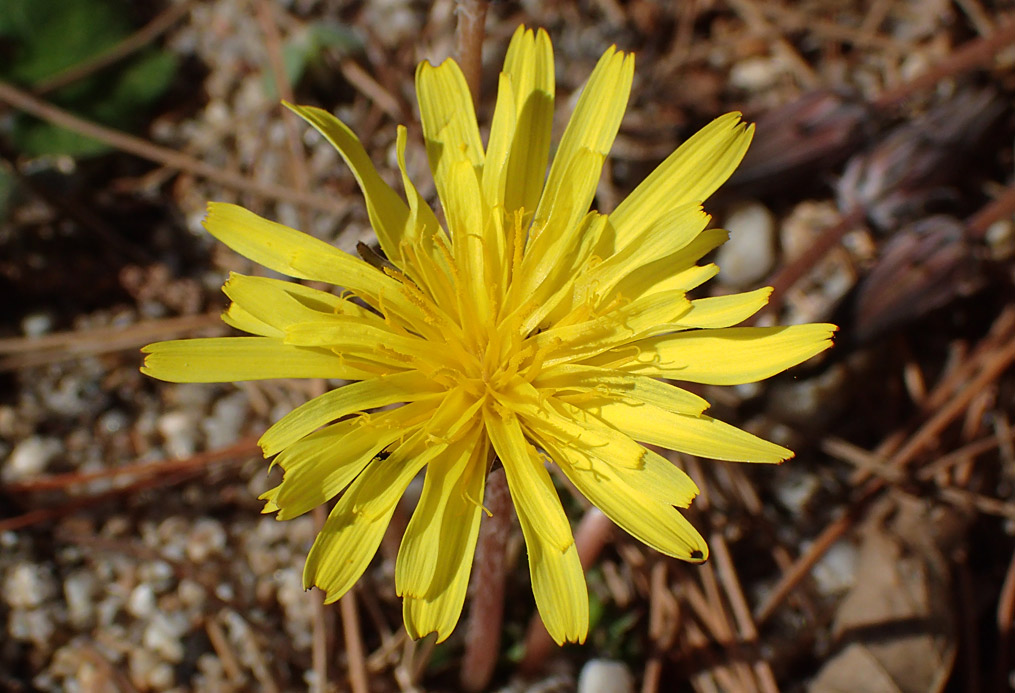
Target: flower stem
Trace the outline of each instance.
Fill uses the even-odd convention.
[[[474,106],[479,106],[482,66],[482,48],[485,32],[485,19],[487,11],[487,0],[456,0],[456,12],[458,20],[456,29],[458,61],[473,97]]]
[[[472,692],[484,690],[488,687],[499,654],[504,601],[506,544],[510,536],[512,517],[512,507],[503,468],[497,468],[487,478],[484,502],[490,513],[481,524],[471,584],[471,598],[466,629],[466,640],[460,678],[464,690]]]

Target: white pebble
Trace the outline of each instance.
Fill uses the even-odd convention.
[[[815,474],[795,472],[790,471],[778,480],[774,488],[775,496],[779,503],[794,515],[799,515],[803,513],[805,508],[812,500],[820,487],[820,482]]]
[[[312,624],[315,605],[314,597],[307,594],[303,587],[301,573],[301,569],[293,567],[277,571],[274,578],[277,588],[278,603],[282,606],[286,617],[284,622],[292,640],[293,648],[302,649],[310,647],[312,643]]]
[[[212,408],[211,415],[200,422],[206,436],[208,448],[214,449],[227,446],[235,442],[248,418],[249,404],[247,396],[244,391],[237,391],[217,400]]]
[[[188,626],[186,616],[180,613],[166,613],[156,612],[145,629],[142,640],[144,647],[154,652],[167,661],[177,663],[183,659],[184,649],[180,641],[181,637],[187,632]]]
[[[55,625],[53,616],[47,609],[14,609],[8,614],[7,621],[9,635],[16,640],[30,642],[41,648],[47,648],[51,646],[53,635],[55,631]]]
[[[129,613],[138,618],[147,619],[154,613],[156,604],[155,594],[150,584],[146,583],[141,583],[132,590],[128,598],[127,605],[127,609]]]
[[[859,553],[857,547],[847,541],[839,541],[833,545],[815,565],[811,572],[818,590],[822,595],[831,596],[842,595],[855,585]]]
[[[128,664],[131,682],[138,688],[145,690],[164,690],[172,686],[175,679],[171,665],[161,661],[151,652],[141,648],[135,648],[130,651]]]
[[[174,411],[165,414],[158,419],[157,428],[165,440],[165,446],[170,456],[179,458],[191,456],[195,451],[197,443],[197,430],[194,419],[191,415],[184,411]]]
[[[726,219],[726,226],[730,234],[730,240],[719,249],[716,260],[720,268],[719,279],[724,285],[735,288],[744,288],[761,280],[769,274],[776,262],[775,237],[775,222],[769,210],[758,202],[748,202],[736,208]]]
[[[41,565],[22,562],[17,565],[6,575],[3,585],[3,591],[8,605],[14,608],[33,608],[41,605],[56,593],[56,585],[49,571]]]
[[[150,585],[158,594],[168,589],[174,584],[175,578],[175,574],[171,565],[167,562],[163,560],[152,560],[141,564],[138,567],[137,579]]]
[[[6,482],[16,481],[38,475],[43,472],[48,464],[62,452],[62,444],[58,439],[50,437],[32,436],[22,441],[15,446],[2,470],[0,477]]]
[[[23,318],[21,325],[23,333],[28,337],[39,337],[46,334],[52,330],[53,322],[52,316],[46,313],[31,313]]]
[[[177,589],[177,594],[184,606],[195,610],[203,607],[207,599],[207,589],[199,583],[188,578],[185,578],[181,580]]]
[[[219,522],[205,518],[196,521],[188,537],[186,552],[189,559],[196,563],[204,562],[211,556],[221,553],[225,546],[227,538],[225,530]]]
[[[68,619],[72,625],[78,628],[84,628],[93,621],[95,610],[95,598],[98,585],[94,574],[84,569],[70,574],[65,578],[63,587],[68,613]]]
[[[623,662],[603,659],[594,659],[587,662],[583,667],[578,679],[577,689],[578,693],[632,693],[634,689],[634,682],[632,674]]]
[[[776,57],[766,57],[756,56],[743,59],[732,66],[729,75],[729,83],[736,88],[751,92],[763,91],[775,85],[785,70],[781,60]]]

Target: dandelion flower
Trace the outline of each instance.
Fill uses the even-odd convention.
[[[583,641],[588,627],[588,596],[570,526],[550,477],[548,461],[622,529],[666,555],[697,563],[707,558],[707,543],[680,513],[699,491],[688,475],[645,444],[699,456],[734,461],[780,462],[793,452],[706,415],[707,401],[669,381],[729,385],[759,381],[829,348],[835,326],[733,327],[764,307],[771,289],[691,301],[686,294],[718,271],[697,261],[728,238],[724,230],[710,229],[700,203],[731,175],[754,133],[735,112],[718,118],[683,144],[609,214],[590,210],[602,167],[625,110],[633,75],[633,56],[610,47],[595,66],[550,163],[554,84],[553,58],[547,33],[518,28],[508,48],[487,143],[483,144],[466,80],[454,60],[418,66],[416,85],[427,154],[446,222],[444,227],[405,173],[406,128],[397,129],[397,155],[406,200],[383,181],[351,129],[323,110],[286,104],[336,146],[358,181],[385,261],[368,262],[235,205],[211,202],[204,225],[213,236],[249,259],[285,276],[342,286],[337,295],[283,280],[231,274],[223,289],[232,302],[222,318],[251,336],[165,341],[147,346],[143,373],[171,382],[222,382],[280,378],[319,378],[349,381],[282,416],[259,440],[260,448],[285,472],[280,484],[263,495],[265,510],[287,520],[338,497],[305,562],[304,581],[336,601],[355,583],[372,559],[400,497],[412,479],[425,468],[423,491],[402,539],[394,572],[407,630],[415,638],[434,631],[442,641],[454,630],[463,606],[483,508],[484,484],[493,459],[502,465],[527,548],[532,590],[544,624],[556,642]]]

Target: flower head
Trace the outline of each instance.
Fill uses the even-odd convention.
[[[223,320],[252,336],[162,342],[146,347],[145,374],[174,382],[216,382],[279,378],[325,378],[351,381],[293,410],[266,431],[259,445],[285,471],[281,483],[262,497],[280,520],[294,517],[339,496],[305,563],[304,580],[336,600],[355,583],[374,555],[399,498],[415,475],[426,469],[422,494],[400,545],[395,577],[407,629],[414,638],[433,631],[444,640],[456,625],[463,605],[483,508],[484,482],[494,457],[503,467],[526,544],[535,602],[550,634],[559,642],[585,639],[589,600],[572,533],[546,467],[549,460],[591,501],[623,529],[662,553],[692,562],[706,559],[707,544],[681,514],[699,490],[679,468],[644,444],[724,460],[779,462],[793,453],[706,415],[707,401],[667,381],[731,385],[764,379],[827,349],[835,326],[820,324],[778,328],[734,327],[765,305],[770,289],[690,301],[685,294],[716,274],[716,266],[696,263],[728,237],[725,231],[711,228],[700,204],[735,170],[754,133],[735,113],[718,118],[673,153],[609,215],[590,210],[605,157],[618,130],[632,84],[633,56],[609,48],[585,86],[548,169],[554,93],[553,57],[547,33],[518,28],[507,53],[487,144],[483,145],[466,81],[454,61],[419,65],[416,80],[426,150],[447,225],[443,227],[405,173],[406,129],[398,128],[397,149],[406,201],[380,178],[355,134],[325,110],[289,105],[338,149],[360,184],[386,262],[367,263],[318,240],[231,204],[211,203],[204,225],[213,236],[252,260],[283,275],[342,286],[342,294],[327,293],[298,283],[232,274],[223,289],[232,302]]]

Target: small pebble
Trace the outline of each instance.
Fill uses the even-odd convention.
[[[730,239],[718,251],[716,262],[720,268],[718,278],[724,285],[734,288],[745,288],[765,278],[771,271],[776,261],[775,238],[775,222],[772,215],[766,207],[756,202],[748,202],[734,209],[726,219],[726,226],[730,234]]]
[[[138,688],[144,690],[164,690],[173,685],[175,679],[172,667],[167,663],[159,660],[157,656],[150,651],[140,648],[135,648],[130,651],[129,658],[129,671],[131,682]]]
[[[22,441],[15,446],[1,472],[0,477],[6,482],[26,479],[41,474],[49,463],[62,452],[63,446],[58,439],[50,437],[32,436]]]
[[[47,648],[51,643],[56,626],[54,616],[48,609],[33,609],[27,610],[18,608],[11,610],[7,617],[7,626],[8,634],[16,640],[32,643],[39,648]]]
[[[94,620],[95,612],[95,598],[98,588],[98,584],[94,574],[87,570],[79,570],[67,576],[64,580],[63,590],[67,606],[68,619],[73,626],[80,628],[85,627]]]
[[[781,60],[777,57],[759,56],[742,59],[731,67],[729,75],[729,85],[748,92],[759,92],[770,88],[776,84],[785,70]]]
[[[49,570],[44,565],[23,562],[18,564],[6,574],[3,584],[3,594],[8,605],[13,608],[34,608],[40,606],[56,593],[56,584]]]
[[[142,640],[144,647],[156,653],[169,662],[178,663],[183,659],[184,650],[181,639],[188,629],[187,617],[181,612],[168,613],[156,612],[145,629]]]
[[[625,664],[618,661],[602,659],[594,659],[587,662],[583,667],[578,679],[577,693],[632,693],[634,689],[634,680],[632,675]]]
[[[208,448],[213,449],[224,447],[235,442],[239,436],[244,424],[249,419],[249,403],[246,394],[242,391],[236,391],[217,400],[212,408],[211,415],[201,421],[201,427],[205,434]]]
[[[804,380],[793,380],[779,381],[770,388],[770,410],[773,418],[803,426],[812,427],[821,425],[842,408],[835,403],[843,401],[843,392],[850,382],[849,371],[841,364],[836,364],[818,375]]]
[[[855,585],[859,551],[856,546],[847,541],[841,540],[832,546],[815,565],[811,572],[818,591],[825,596],[836,596],[844,594]]]
[[[808,472],[788,471],[785,475],[780,477],[773,489],[778,502],[794,516],[800,516],[811,502],[821,485],[816,475]],[[792,470],[788,466],[786,470]]]
[[[25,336],[32,338],[43,336],[51,331],[53,326],[53,320],[52,315],[45,313],[31,313],[23,318],[21,324],[22,330]]]
[[[207,518],[202,518],[195,522],[193,528],[189,534],[186,546],[186,554],[189,559],[197,563],[203,562],[213,555],[220,554],[226,545],[227,535],[220,522]]]
[[[309,598],[302,586],[301,568],[292,567],[277,571],[273,580],[277,586],[277,598],[285,613],[285,622],[287,630],[293,639],[293,646],[299,649],[310,647],[312,640],[312,624],[315,606],[313,599]]]
[[[160,416],[156,427],[164,438],[166,450],[172,457],[181,458],[190,456],[195,452],[197,444],[197,427],[193,416],[184,411],[173,411]]]
[[[155,610],[156,604],[155,593],[151,586],[146,583],[141,583],[132,590],[127,601],[127,609],[129,613],[138,618],[145,619],[151,617]]]

